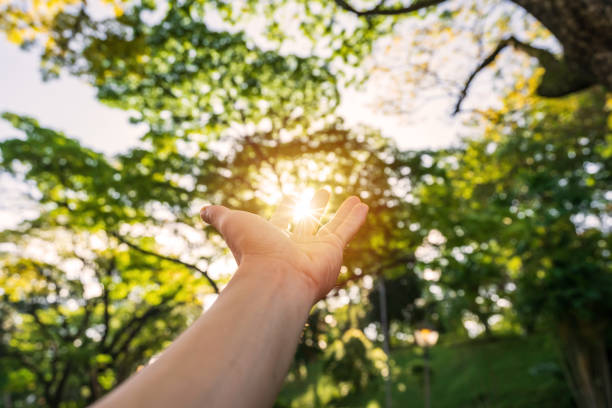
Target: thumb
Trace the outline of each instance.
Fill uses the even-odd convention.
[[[204,207],[200,210],[200,215],[203,221],[211,225],[222,235],[234,257],[237,263],[240,264],[241,258],[241,251],[235,244],[235,240],[232,238],[231,229],[227,220],[231,212],[231,210],[223,206],[212,205]]]
[[[206,206],[201,209],[200,212],[201,219],[205,222],[212,225],[218,231],[224,236],[223,226],[224,228],[224,221],[230,210],[224,206],[212,205],[210,206]]]

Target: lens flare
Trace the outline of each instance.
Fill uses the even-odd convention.
[[[305,219],[314,217],[314,210],[310,205],[313,195],[313,191],[308,190],[301,194],[294,205],[293,210],[293,221],[296,222],[301,221]]]

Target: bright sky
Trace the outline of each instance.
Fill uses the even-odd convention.
[[[135,144],[142,130],[128,123],[128,114],[118,109],[112,109],[98,102],[95,98],[95,90],[86,84],[66,75],[59,80],[43,83],[38,68],[38,55],[23,51],[0,36],[0,113],[5,111],[32,116],[45,126],[61,130],[70,136],[77,137],[87,145],[108,153],[117,152]],[[0,140],[18,134],[6,121],[0,120]]]
[[[0,36],[0,113],[5,111],[32,116],[43,125],[62,131],[68,135],[79,139],[87,146],[112,154],[123,150],[137,143],[138,138],[143,132],[143,128],[128,124],[128,114],[121,110],[107,107],[96,100],[94,89],[85,83],[67,75],[59,79],[44,83],[38,70],[38,56],[32,52],[24,52]],[[448,114],[448,101],[429,104],[422,109],[417,119],[408,124],[396,118],[375,113],[368,106],[372,99],[371,95],[354,91],[349,91],[344,93],[340,111],[347,119],[347,123],[351,125],[361,122],[380,129],[387,135],[395,138],[402,147],[407,148],[438,147],[445,146],[457,140],[456,135],[459,124],[457,119],[450,118]],[[0,140],[18,134],[4,121],[0,121]]]

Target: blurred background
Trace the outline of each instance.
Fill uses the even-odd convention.
[[[347,251],[336,289],[313,307],[285,384],[276,403],[276,407],[612,407],[612,269],[610,265],[612,120],[612,6],[608,0],[239,0],[1,0],[0,9],[0,189],[0,407],[82,407],[105,395],[131,374],[154,361],[169,343],[211,305],[237,268],[219,235],[200,221],[197,212],[203,204],[221,204],[269,216],[284,193],[307,197],[322,186],[333,192],[330,213],[349,195],[358,194],[371,208],[367,223]]]

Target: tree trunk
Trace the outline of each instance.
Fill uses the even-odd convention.
[[[93,402],[101,398],[103,394],[103,390],[98,380],[98,370],[97,363],[91,367],[90,372],[90,384],[91,398],[90,402]]]
[[[430,374],[430,366],[431,364],[429,352],[430,347],[425,347],[424,352],[424,404],[425,408],[431,408],[431,395]]]
[[[560,340],[566,367],[566,375],[578,407],[583,408],[599,408],[612,407],[612,385],[608,360],[604,339],[604,328],[583,322],[567,321],[559,325]]]
[[[387,375],[384,379],[385,383],[385,404],[386,408],[391,408],[392,404],[392,397],[391,392],[392,392],[390,356],[389,327],[387,309],[387,305],[386,290],[383,276],[378,279],[379,300],[381,319],[381,327],[383,334],[383,349],[387,357]]]
[[[488,338],[492,337],[492,332],[488,319],[491,315],[487,313],[483,313],[479,311],[479,305],[475,303],[474,311],[473,313],[477,316],[479,320],[482,324],[484,328],[485,337]]]
[[[572,70],[585,75],[591,75],[595,78],[597,83],[612,89],[612,2],[608,0],[511,0],[521,6],[543,24],[557,39],[563,47],[564,59]]]
[[[5,391],[3,394],[3,406],[6,408],[11,408],[13,407],[11,395],[8,391]]]

